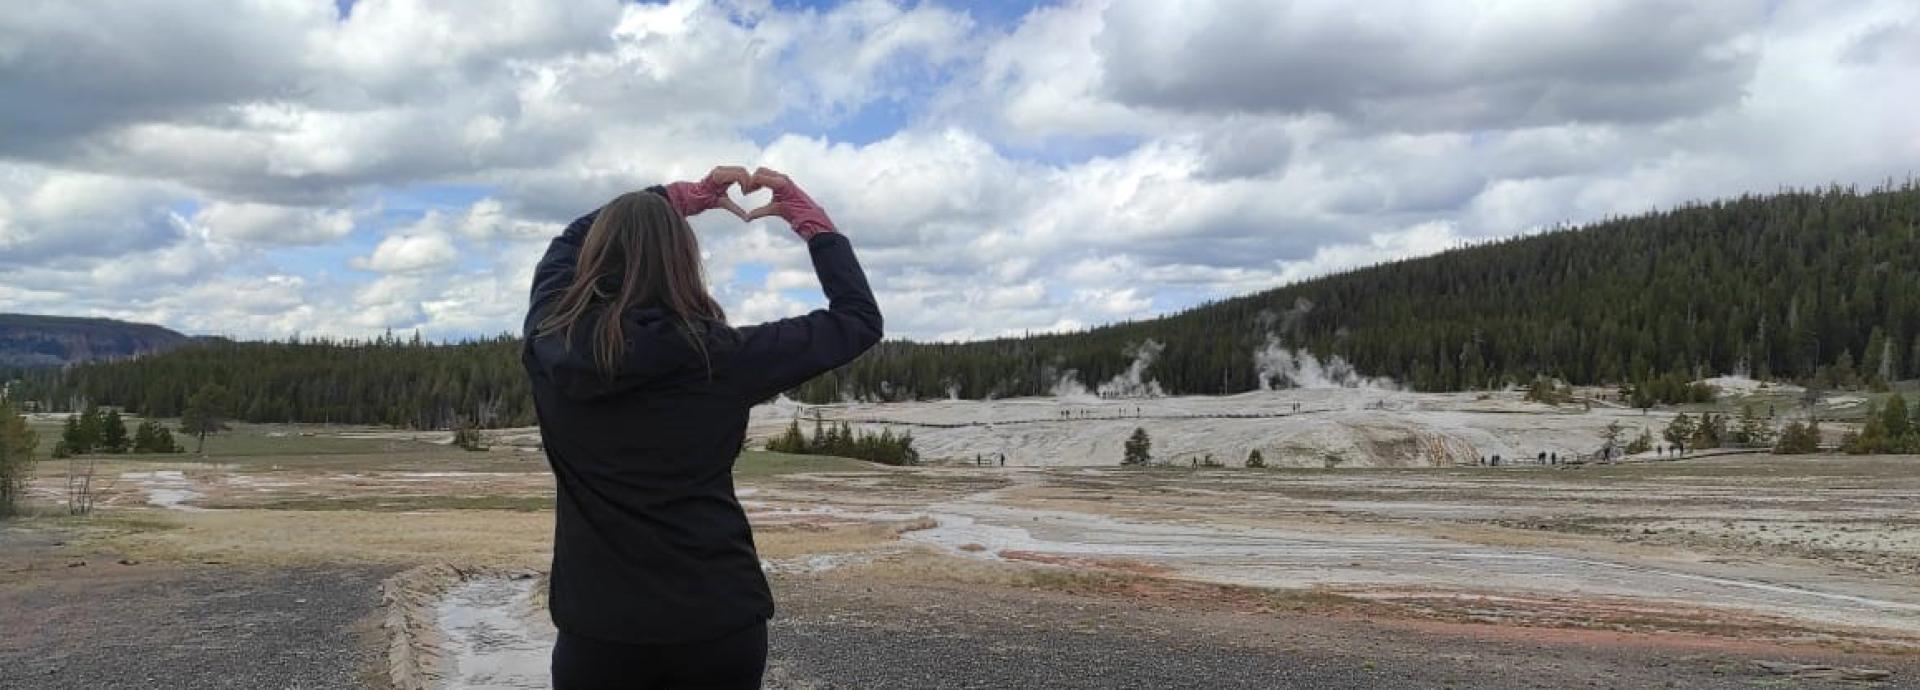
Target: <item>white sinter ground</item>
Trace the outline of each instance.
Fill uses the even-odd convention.
[[[1592,454],[1602,446],[1605,429],[1616,420],[1624,428],[1623,443],[1647,428],[1657,438],[1672,414],[1579,403],[1557,406],[1526,402],[1519,391],[1484,393],[1419,393],[1371,388],[1314,388],[1251,392],[1237,395],[1104,399],[1093,397],[1045,397],[982,401],[958,400],[806,406],[784,400],[754,408],[748,437],[760,441],[779,433],[796,418],[809,433],[814,416],[830,422],[847,421],[860,430],[910,432],[923,459],[934,462],[971,462],[977,454],[996,463],[1001,453],[1014,466],[1098,466],[1119,464],[1125,441],[1137,426],[1152,437],[1155,460],[1184,465],[1211,454],[1218,462],[1238,466],[1256,448],[1270,467],[1410,467],[1478,464],[1485,457],[1530,461],[1545,453],[1563,458]]]

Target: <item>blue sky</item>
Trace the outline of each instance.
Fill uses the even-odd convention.
[[[895,337],[948,340],[1078,328],[1150,316],[1336,271],[1550,226],[1777,188],[1907,178],[1920,158],[1920,94],[1885,87],[1920,77],[1920,6],[1898,0],[1566,3],[1385,0],[1363,6],[1327,0],[980,2],[681,0],[654,3],[394,0],[214,1],[169,7],[76,0],[28,3],[0,16],[0,41],[18,56],[0,66],[0,139],[0,310],[116,317],[243,337],[419,330],[434,338],[461,338],[517,328],[531,264],[563,222],[633,187],[696,177],[715,164],[779,167],[801,182],[859,247]],[[820,303],[803,247],[777,219],[750,224],[713,214],[696,218],[714,293],[740,324],[797,314]]]

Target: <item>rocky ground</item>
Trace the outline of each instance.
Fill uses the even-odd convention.
[[[847,581],[810,579],[780,581],[781,617],[773,627],[774,688],[990,688],[1023,687],[1088,688],[1651,688],[1860,687],[1834,676],[1777,674],[1762,667],[1760,661],[1895,672],[1881,687],[1920,687],[1920,659],[1863,656],[1684,637],[1654,637],[1588,632],[1509,634],[1484,626],[1440,625],[1317,613],[1255,612],[1177,598],[1121,597],[997,587],[908,585],[866,586]]]
[[[385,666],[378,626],[380,584],[393,568],[360,566],[273,568],[215,563],[146,563],[119,554],[69,546],[66,532],[0,526],[0,654],[0,687],[28,689],[161,688],[331,688],[374,687]]]

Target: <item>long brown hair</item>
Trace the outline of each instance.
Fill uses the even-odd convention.
[[[604,206],[586,233],[578,258],[576,277],[536,328],[536,338],[560,333],[571,349],[575,330],[597,308],[602,310],[593,325],[592,356],[599,369],[610,376],[616,371],[628,347],[621,319],[632,308],[658,307],[673,316],[693,347],[708,358],[704,334],[712,326],[725,327],[725,312],[706,290],[697,239],[689,226],[663,196],[644,191],[626,193]]]

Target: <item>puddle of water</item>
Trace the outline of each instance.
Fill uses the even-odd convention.
[[[539,581],[533,578],[513,579],[495,577],[468,580],[451,587],[438,604],[437,612],[439,628],[445,639],[444,652],[449,674],[445,687],[481,690],[522,690],[550,687],[549,662],[554,639],[551,630],[539,624],[531,600]]]
[[[191,481],[180,470],[160,470],[148,472],[127,472],[120,474],[121,478],[138,482],[147,494],[147,503],[162,508],[192,512],[202,512],[207,509],[187,504],[188,501],[201,498],[205,495],[193,489]]]

